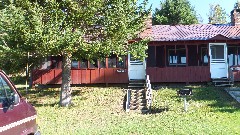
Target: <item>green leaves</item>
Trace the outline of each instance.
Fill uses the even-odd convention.
[[[64,53],[73,54],[74,58],[81,59],[100,59],[115,53],[117,56],[125,55],[129,52],[136,54],[140,54],[138,57],[144,56],[146,47],[141,42],[137,42],[129,46],[135,46],[135,49],[129,49],[127,44],[129,40],[135,39],[144,26],[144,22],[150,10],[145,10],[146,2],[148,0],[144,0],[142,5],[138,6],[136,0],[125,0],[121,1],[117,0],[104,0],[106,1],[98,0],[81,0],[83,1],[71,0],[60,1],[52,0],[40,0],[36,1],[26,0],[15,0],[17,1],[10,2],[4,1],[7,5],[1,8],[0,28],[1,49],[2,51],[7,48],[13,52],[18,52],[19,56],[25,57],[26,52],[34,53],[37,57],[46,57],[50,55],[63,55]],[[136,51],[142,51],[137,53]]]
[[[153,24],[157,25],[161,24],[164,25],[168,25],[187,24],[194,24],[198,23],[198,21],[195,10],[193,8],[188,0],[163,0],[160,5],[160,9],[156,9],[154,14],[153,17]]]
[[[227,15],[225,11],[219,4],[215,4],[215,5],[213,4],[208,5],[210,6],[209,11],[209,15],[208,15],[210,25],[211,24],[226,24],[227,22]]]

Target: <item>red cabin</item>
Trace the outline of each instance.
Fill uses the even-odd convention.
[[[130,56],[124,56],[121,61],[114,55],[101,61],[96,60],[93,64],[86,60],[72,62],[72,84],[85,84],[108,83],[127,83],[131,79],[135,79],[144,78],[146,74],[150,76],[151,82],[161,83],[164,82],[207,82],[213,79],[230,78],[234,77],[234,81],[240,81],[240,71],[238,71],[238,65],[240,65],[240,26],[233,24],[222,25],[200,24],[193,25],[178,25],[174,26],[166,25],[157,25],[148,27],[145,31],[140,34],[140,38],[150,38],[150,42],[148,44],[148,51],[147,49],[148,56],[145,62],[131,60]],[[61,84],[61,57],[49,57],[42,66],[41,68],[36,69],[32,72],[33,78],[33,84]]]

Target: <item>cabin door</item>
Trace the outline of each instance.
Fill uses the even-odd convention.
[[[209,43],[209,48],[210,64],[210,69],[211,77],[212,79],[221,78],[227,78],[228,76],[228,71],[227,54],[227,48],[226,43]]]
[[[133,58],[129,53],[128,56],[128,74],[129,80],[145,80],[146,72],[146,63],[145,61],[137,60],[133,59]]]

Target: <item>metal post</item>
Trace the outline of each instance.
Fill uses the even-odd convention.
[[[28,62],[29,58],[29,51],[27,54],[27,58],[26,71],[26,85],[25,83],[26,87],[26,95],[28,92],[28,74],[29,70],[28,72],[29,68]]]
[[[187,109],[187,103],[186,96],[184,96],[184,109],[186,113],[187,111],[188,107]]]

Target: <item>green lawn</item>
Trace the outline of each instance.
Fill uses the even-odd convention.
[[[196,86],[192,88],[194,95],[188,98],[189,107],[188,112],[184,112],[183,107],[183,100],[175,94],[178,89],[168,88],[164,88],[154,91],[153,105],[151,114],[143,114],[131,112],[127,113],[124,111],[122,106],[125,93],[122,88],[114,87],[106,88],[90,87],[74,88],[73,93],[73,98],[74,106],[68,108],[58,107],[59,93],[59,89],[54,89],[31,90],[28,95],[25,95],[28,99],[36,108],[38,112],[38,122],[40,130],[43,135],[51,135],[55,134],[60,135],[93,134],[128,134],[132,135],[147,134],[161,134],[165,135],[180,134],[192,134],[203,135],[207,134],[226,135],[231,135],[239,134],[240,128],[240,105],[236,102],[221,88],[209,87],[200,87]],[[23,89],[22,93],[25,93]]]

